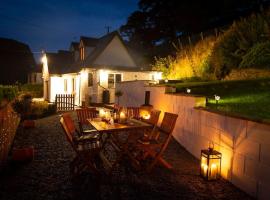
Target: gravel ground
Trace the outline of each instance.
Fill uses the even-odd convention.
[[[91,174],[87,173],[82,174],[76,182],[71,182],[69,174],[69,164],[74,156],[72,149],[66,139],[59,122],[59,116],[55,115],[42,119],[36,121],[36,128],[29,130],[19,129],[14,142],[14,147],[18,147],[34,146],[35,150],[35,157],[32,162],[24,164],[9,164],[7,168],[0,173],[0,199],[20,200],[43,199],[129,199],[231,199],[252,199],[252,198],[228,182],[222,179],[214,182],[205,182],[199,175],[198,167],[200,162],[183,148],[183,147],[173,140],[170,144],[165,153],[165,158],[174,166],[174,170],[170,171],[161,167],[156,167],[149,175],[141,172],[135,172],[125,160],[112,174],[110,181],[103,178],[98,180],[91,177]]]

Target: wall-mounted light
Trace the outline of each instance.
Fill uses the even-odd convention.
[[[186,91],[188,94],[191,93],[191,89],[187,88]]]

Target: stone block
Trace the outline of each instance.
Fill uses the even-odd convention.
[[[270,137],[270,125],[268,125],[260,123],[249,121],[248,120],[247,127],[247,137],[259,143],[268,143],[269,145]]]
[[[259,152],[260,150],[259,143],[257,143],[249,139],[245,138],[244,138],[235,145],[235,149],[234,147],[235,152],[245,155],[247,157],[259,160]]]
[[[226,132],[231,135],[235,137],[236,138],[240,136],[238,135],[246,134],[247,121],[238,118],[228,117],[229,116],[225,117],[224,123],[221,124],[221,128],[223,132]]]
[[[260,181],[261,182],[265,184],[266,184],[270,185],[270,167],[267,165],[263,165],[265,164],[260,163],[258,169],[258,177]]]
[[[222,154],[221,169],[221,173],[222,177],[223,177],[228,180],[232,179],[231,178],[232,164],[233,154],[233,150],[229,148],[225,147],[221,145],[220,146],[219,152]]]
[[[221,142],[223,146],[225,146],[229,148],[233,148],[234,146],[234,137],[230,134],[229,134],[226,132],[220,131],[220,142]]]
[[[243,155],[236,153],[233,156],[232,168],[232,172],[233,174],[242,175],[244,174],[245,158]]]
[[[252,196],[255,197],[257,196],[257,181],[247,176],[239,174],[232,174],[232,182],[233,184],[241,189]]]
[[[259,161],[257,160],[255,160],[251,158],[247,158],[246,156],[245,161],[245,165],[244,174],[256,180],[260,179],[259,178],[259,166],[260,168]]]
[[[262,145],[261,143],[260,156],[260,161],[264,164],[268,165],[270,168],[270,142],[269,140],[269,144],[263,143]]]
[[[205,137],[206,138],[210,141],[213,141],[215,145],[219,145],[220,143],[220,131],[218,129],[204,125],[202,125],[201,128],[201,136]]]
[[[270,198],[270,185],[268,184],[259,183],[258,186],[258,195],[257,195],[259,200],[269,200]]]

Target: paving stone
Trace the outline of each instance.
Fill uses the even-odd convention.
[[[37,120],[36,124],[36,128],[24,131],[20,128],[17,133],[15,138],[14,147],[34,146],[35,150],[35,158],[31,163],[17,165],[11,164],[0,175],[0,200],[6,200],[55,199],[59,200],[64,199],[68,200],[75,199],[146,199],[154,199],[158,200],[163,199],[246,199],[253,199],[224,179],[208,182],[203,180],[199,175],[199,160],[194,157],[173,139],[165,152],[165,159],[173,165],[174,169],[170,171],[158,165],[151,173],[147,174],[142,172],[134,171],[127,161],[123,161],[119,167],[112,174],[111,183],[102,179],[96,181],[89,173],[85,173],[80,176],[76,182],[71,182],[69,174],[69,164],[75,155],[66,139],[59,122],[59,114],[49,117]],[[73,112],[74,120],[76,118]]]

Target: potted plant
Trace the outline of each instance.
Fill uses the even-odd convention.
[[[117,97],[117,103],[119,106],[120,97],[123,96],[123,92],[120,90],[119,90],[115,92],[115,96]]]

